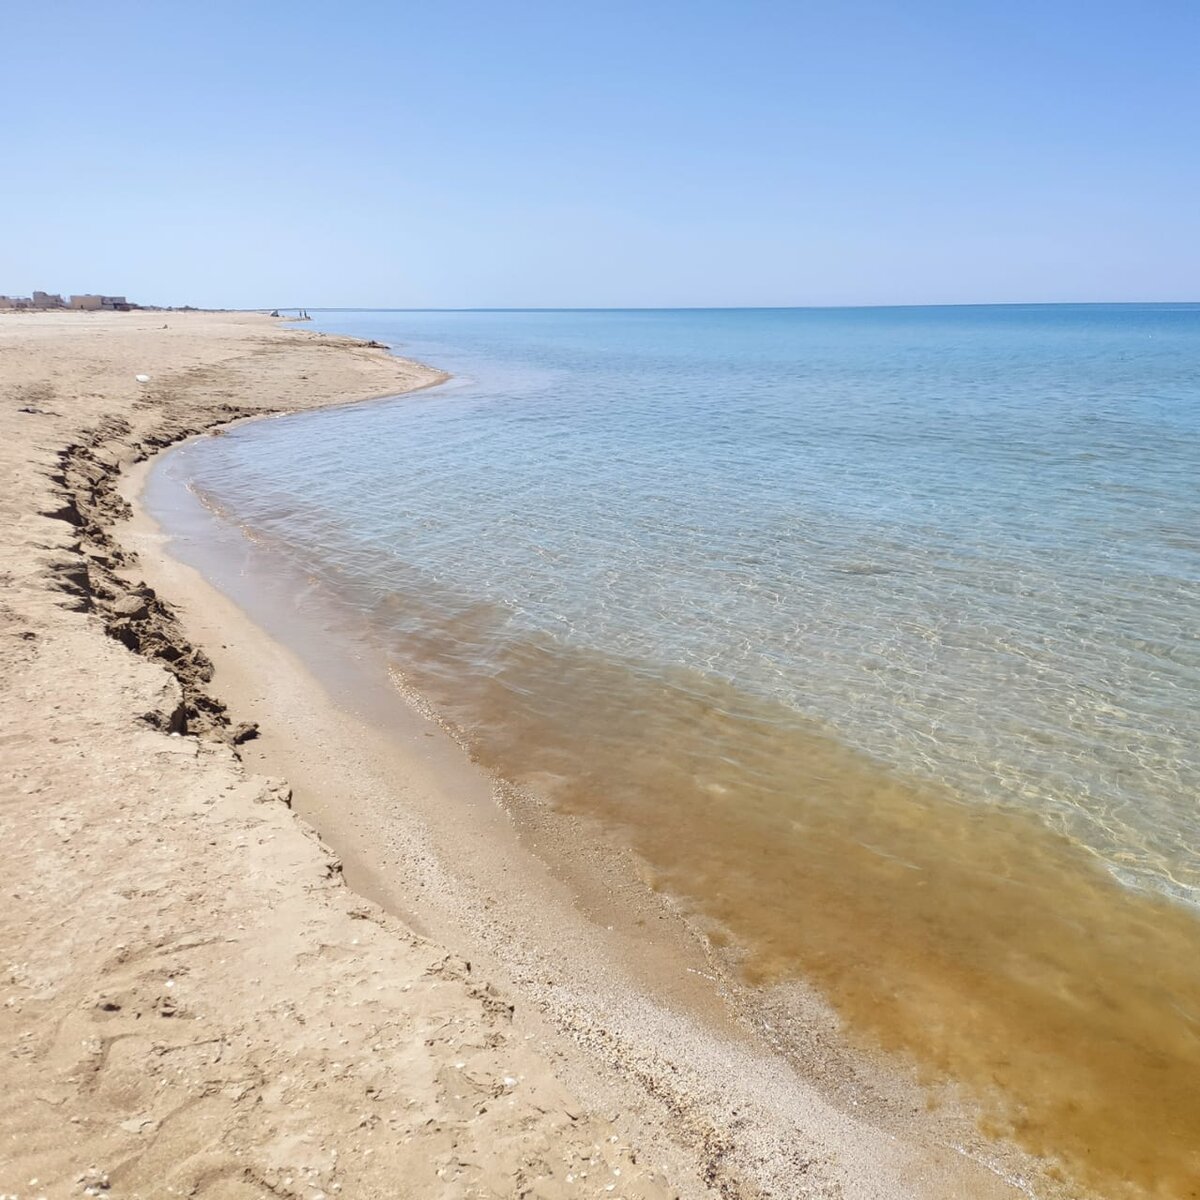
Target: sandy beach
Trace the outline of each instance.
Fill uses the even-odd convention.
[[[289,810],[287,784],[248,773],[239,762],[225,714],[202,691],[208,668],[156,598],[122,583],[123,555],[105,531],[124,508],[109,489],[115,469],[175,439],[239,415],[402,391],[438,380],[438,374],[374,351],[283,329],[251,316],[17,316],[0,326],[4,403],[3,677],[5,858],[3,1047],[5,1088],[0,1110],[0,1191],[19,1195],[222,1196],[572,1194],[566,1175],[595,1178],[594,1195],[668,1196],[672,1191],[603,1118],[581,1109],[541,1055],[513,1033],[511,1006],[461,960],[413,933],[343,886],[337,860]]]
[[[318,672],[196,571],[173,560],[154,521],[132,509],[155,451],[239,419],[390,396],[439,383],[445,376],[372,345],[310,332],[253,314],[17,313],[0,318],[4,540],[0,548],[5,902],[0,918],[7,973],[0,1027],[6,1065],[0,1109],[0,1191],[22,1196],[356,1196],[1013,1197],[1032,1192],[964,1119],[918,1113],[912,1088],[859,1075],[839,1057],[833,1025],[813,1004],[812,1060],[831,1075],[822,1088],[793,1071],[706,985],[704,951],[677,934],[665,899],[626,885],[620,863],[574,879],[549,869],[555,831],[548,823],[541,848],[518,836],[494,786],[415,702],[336,657]],[[627,916],[607,926],[596,917],[615,908]]]

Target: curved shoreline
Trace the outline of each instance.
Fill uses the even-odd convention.
[[[428,944],[354,895],[355,890],[448,944],[462,946],[437,896],[423,911],[448,922],[434,930],[400,887],[384,888],[347,855],[353,891],[341,887],[342,864],[278,803],[292,792],[282,780],[247,772],[247,761],[271,769],[288,759],[277,750],[253,757],[292,724],[314,745],[335,732],[341,752],[291,773],[300,807],[304,793],[325,795],[316,824],[337,840],[370,810],[349,813],[342,804],[348,764],[360,767],[369,733],[288,651],[213,589],[172,562],[154,532],[136,523],[112,535],[127,513],[116,485],[128,490],[132,462],[230,421],[397,395],[399,381],[427,387],[444,377],[352,340],[280,328],[261,318],[170,315],[197,332],[206,321],[241,327],[215,358],[199,343],[182,357],[161,346],[152,389],[130,388],[130,365],[141,367],[147,346],[124,347],[126,334],[160,342],[150,318],[99,320],[69,316],[50,322],[75,335],[99,330],[104,340],[71,348],[93,395],[82,404],[66,367],[48,393],[62,413],[31,405],[23,410],[52,441],[36,445],[30,462],[46,464],[48,480],[12,497],[9,512],[25,519],[42,503],[33,540],[58,548],[23,581],[35,601],[70,605],[46,625],[48,647],[73,659],[48,674],[21,661],[14,672],[33,732],[13,764],[34,782],[45,776],[62,815],[38,835],[52,839],[21,867],[35,873],[61,849],[52,842],[63,821],[83,829],[81,798],[92,801],[100,778],[102,799],[116,806],[109,819],[101,804],[87,809],[88,847],[57,871],[55,895],[44,897],[73,959],[69,983],[51,992],[43,1021],[13,1021],[12,1028],[49,1041],[29,1061],[34,1074],[15,1076],[18,1105],[53,1075],[54,1036],[36,1031],[55,1026],[102,980],[106,986],[89,1017],[103,1057],[93,1076],[102,1082],[84,1116],[93,1158],[118,1163],[112,1179],[128,1189],[207,1178],[218,1167],[278,1193],[293,1166],[271,1131],[289,1120],[296,1103],[272,1092],[276,1077],[324,1082],[331,1069],[323,1047],[305,1033],[281,1040],[277,1019],[262,1011],[263,950],[288,939],[289,953],[267,970],[267,990],[283,1007],[314,1014],[356,1048],[339,1055],[366,1064],[381,1053],[344,1026],[347,1010],[335,997],[348,980],[359,992],[406,980],[389,1000],[402,1021],[423,1015],[475,1029],[485,1044],[493,1082],[502,1056],[521,1061],[536,1096],[561,1095],[564,1080],[576,1095],[551,1117],[541,1102],[508,1098],[524,1128],[546,1128],[567,1152],[583,1154],[585,1145],[614,1145],[623,1165],[616,1195],[825,1195],[832,1189],[857,1197],[999,1197],[1028,1192],[1020,1182],[1009,1184],[944,1140],[927,1138],[927,1121],[897,1110],[891,1123],[859,1119],[854,1087],[874,1080],[848,1078],[838,1106],[798,1077],[780,1057],[738,1044],[736,1027],[725,1042],[682,1021],[680,1005],[653,1005],[644,990],[614,987],[600,974],[565,969],[559,978],[536,980],[547,957],[511,955],[511,939],[485,965],[491,978],[507,977],[524,998],[513,1035],[496,1026],[508,1020],[494,991],[477,983],[469,965]],[[174,1090],[134,1106],[138,1086],[123,1072],[118,1078],[130,1095],[107,1099],[110,1045],[128,1046],[136,1080],[163,1089],[162,1040],[141,1047],[141,1020],[180,1014],[202,1024],[158,1026],[195,1035],[207,1025],[216,1028],[223,1074],[266,1053],[274,1062],[248,1091],[213,1101],[205,1070],[173,1082]],[[327,1184],[355,1181],[358,1195],[395,1195],[372,1182],[376,1168],[405,1169],[407,1151],[391,1126],[337,1162],[303,1168]],[[486,1123],[482,1111],[454,1113],[456,1146],[469,1144],[508,1181],[526,1172],[526,1141]],[[362,1100],[343,1078],[319,1106],[323,1141]],[[413,1009],[404,997],[416,986],[401,949],[426,962],[420,979],[451,993],[444,1007]],[[4,932],[35,965],[46,949],[22,941],[48,920],[17,905]],[[182,1114],[198,1089],[226,1123],[220,1138],[207,1142]],[[412,1119],[462,1100],[440,1079],[412,1094]],[[79,694],[89,697],[88,718],[80,727],[50,735],[41,725]],[[46,1168],[51,1152],[38,1148],[19,1160],[21,1174],[65,1180],[80,1160]],[[283,720],[262,721],[261,738],[248,741],[237,721],[282,698],[294,704]],[[379,777],[381,798],[409,797],[421,765],[410,757],[401,772]],[[488,787],[476,794],[474,815],[498,829],[507,821]],[[73,1061],[57,1081],[63,1118],[74,1108],[80,1077]],[[55,776],[72,745],[86,773],[69,786]],[[406,867],[424,855],[419,819],[409,824]],[[540,907],[550,938],[561,936],[555,920],[574,900]],[[675,1181],[670,1190],[656,1171],[634,1166],[630,1142]],[[105,868],[102,896],[93,899],[87,888],[97,852]],[[464,1168],[425,1148],[422,1169],[460,1171]],[[566,1173],[538,1177],[537,1195],[558,1196]],[[0,1128],[23,1128],[24,1112],[0,1105]],[[231,663],[245,657],[243,693],[230,686]],[[406,1067],[384,1068],[374,1064],[391,1086],[407,1080]],[[615,1134],[601,1136],[599,1112],[618,1112]],[[391,731],[370,753],[394,763]],[[115,932],[97,948],[88,936],[95,922]],[[196,942],[197,913],[219,936]],[[328,941],[313,933],[323,921],[343,922]],[[428,855],[427,887],[448,855]],[[163,959],[171,974],[126,967]],[[430,1177],[413,1195],[438,1195],[441,1184]],[[546,1047],[541,1055],[511,1046],[534,1038]],[[362,921],[374,922],[382,933],[357,937]],[[25,366],[35,381],[47,365],[35,360]],[[426,1042],[431,1060],[452,1050]],[[124,549],[126,535],[137,541],[140,558]],[[241,1113],[245,1096],[254,1096],[254,1114]],[[223,948],[240,946],[235,968]],[[169,1095],[181,1102],[168,1110],[158,1103]],[[148,763],[157,781],[146,793]],[[399,1041],[383,1057],[407,1052]],[[354,1140],[345,1129],[329,1137]],[[616,870],[606,885],[621,886]]]
[[[657,1197],[680,1194],[602,1117],[570,1095],[550,1063],[513,1030],[511,1007],[465,964],[345,888],[337,860],[289,810],[287,784],[248,772],[233,749],[236,731],[167,668],[186,660],[206,686],[207,656],[184,636],[111,529],[126,514],[113,482],[135,460],[199,429],[253,413],[395,393],[430,373],[343,339],[322,339],[282,330],[263,318],[224,314],[164,314],[24,315],[0,324],[0,378],[15,403],[3,411],[4,604],[0,619],[6,769],[0,799],[6,830],[0,934],[10,963],[0,1031],[8,1065],[0,1113],[0,1188],[62,1197],[86,1189],[123,1195],[302,1196],[429,1196],[462,1189]],[[152,387],[134,384],[134,373],[150,374]]]
[[[414,807],[411,777],[421,769],[395,743],[429,737],[429,730],[410,726],[397,738],[395,730],[413,715],[379,679],[340,679],[337,665],[313,678],[310,663],[284,667],[277,648],[272,671],[289,671],[283,693],[304,694],[303,706],[274,707],[254,684],[260,672],[244,669],[264,637],[311,648],[314,631],[282,630],[253,609],[253,596],[243,587],[232,603],[189,568],[179,569],[152,536],[141,552],[173,596],[187,595],[191,613],[221,611],[198,638],[207,645],[229,640],[230,629],[244,625],[231,654],[215,655],[222,694],[238,696],[237,710],[255,717],[265,735],[246,749],[251,757],[262,752],[264,768],[305,783],[297,787],[297,807],[336,845],[355,888],[479,960],[517,992],[534,1000],[558,1033],[588,1047],[587,1060],[573,1064],[572,1085],[586,1090],[598,1058],[642,1093],[666,1103],[654,1123],[675,1126],[707,1163],[701,1173],[728,1195],[738,1194],[743,1173],[771,1189],[795,1186],[798,1128],[809,1130],[804,1183],[816,1189],[822,1175],[870,1195],[958,1195],[965,1186],[978,1196],[1015,1194],[995,1173],[1001,1148],[984,1144],[967,1123],[941,1120],[933,1140],[912,1125],[911,1085],[886,1084],[882,1075],[870,1086],[881,1127],[873,1129],[849,1113],[857,1104],[852,1081],[867,1065],[837,1067],[833,1023],[813,996],[794,998],[812,1018],[807,1024],[827,1093],[830,1069],[842,1079],[840,1112],[771,1053],[744,1017],[720,1016],[711,985],[697,986],[710,967],[696,946],[681,945],[678,933],[642,947],[635,925],[646,928],[646,906],[665,902],[637,884],[635,868],[622,860],[599,872],[601,892],[616,887],[634,915],[628,926],[595,940],[597,926],[573,913],[581,897],[547,873],[544,848],[531,857],[511,834],[485,782],[465,780],[445,759],[462,756],[459,747],[442,746],[441,777],[424,779],[425,796],[416,802],[419,828],[407,827],[399,837],[407,851],[379,853],[370,843],[380,831],[401,824],[377,799],[404,790],[407,807]],[[488,827],[490,842],[505,838],[505,853],[521,856],[522,889],[541,889],[537,909],[569,924],[577,952],[554,972],[567,979],[539,979],[549,959],[545,938],[540,952],[526,922],[511,919],[519,904],[493,898],[506,884],[507,863],[497,872],[495,850],[447,870],[429,865],[454,853],[445,836],[432,854],[427,832],[455,788],[470,793],[464,808]],[[329,757],[355,761],[355,773],[375,777],[374,796],[365,796],[329,769]],[[757,1103],[754,1089],[730,1085],[737,1078],[756,1082],[772,1077],[772,1105]],[[370,719],[347,722],[348,711],[373,691]],[[305,747],[332,741],[340,751],[315,760]],[[613,914],[611,897],[596,893],[593,911]],[[649,1017],[655,993],[668,996],[668,1007]],[[610,977],[640,978],[640,985],[609,987]],[[692,999],[684,1004],[678,988],[691,974]],[[474,900],[463,896],[463,874],[469,875]],[[968,1159],[954,1145],[974,1143]],[[536,833],[554,842],[548,822]],[[423,882],[414,890],[411,879],[425,871]],[[588,973],[594,963],[608,961],[609,967]],[[257,586],[267,577],[249,568]],[[477,932],[481,917],[489,934]],[[541,1037],[555,1033],[543,1024]]]

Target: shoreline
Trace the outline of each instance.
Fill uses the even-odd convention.
[[[471,767],[466,777],[446,760],[463,757],[461,748],[442,737],[440,770],[425,771],[416,803],[424,828],[404,830],[399,840],[409,846],[405,855],[372,847],[382,828],[390,839],[400,821],[377,802],[400,789],[413,804],[411,776],[424,767],[396,750],[395,742],[430,737],[426,719],[401,702],[392,688],[357,672],[349,686],[336,663],[316,680],[286,645],[313,646],[313,630],[281,638],[279,628],[262,629],[262,613],[244,612],[231,600],[189,566],[180,567],[149,527],[142,504],[135,531],[143,567],[153,561],[154,580],[175,597],[184,596],[191,629],[199,619],[198,641],[206,645],[227,642],[227,654],[214,653],[222,695],[237,695],[239,715],[251,715],[265,733],[243,752],[296,784],[297,807],[331,842],[345,864],[353,886],[392,912],[487,964],[488,974],[503,976],[509,989],[530,997],[565,1044],[559,1053],[579,1057],[570,1040],[589,1047],[574,1072],[581,1087],[599,1060],[623,1078],[626,1092],[633,1078],[643,1106],[646,1094],[669,1098],[658,1123],[684,1127],[697,1150],[718,1144],[725,1148],[703,1168],[706,1179],[720,1179],[725,1194],[739,1194],[738,1171],[730,1169],[737,1157],[760,1164],[758,1183],[788,1187],[778,1173],[786,1157],[796,1158],[797,1125],[820,1133],[806,1167],[806,1182],[816,1189],[820,1171],[809,1174],[818,1158],[831,1158],[838,1164],[825,1169],[837,1185],[864,1188],[863,1195],[954,1195],[966,1185],[978,1196],[1016,1194],[997,1174],[1003,1150],[985,1141],[959,1120],[949,1141],[944,1120],[940,1140],[905,1125],[896,1114],[912,1112],[911,1084],[885,1086],[882,1071],[867,1090],[877,1096],[891,1088],[891,1100],[877,1106],[881,1127],[861,1123],[849,1088],[866,1062],[846,1066],[830,1013],[810,994],[791,1002],[802,1007],[824,1060],[818,1071],[827,1093],[824,1097],[772,1051],[759,1030],[751,1029],[744,1010],[728,1012],[710,984],[696,986],[713,968],[697,944],[687,945],[677,928],[669,938],[653,937],[650,948],[638,944],[639,932],[665,915],[646,911],[647,904],[663,906],[663,898],[640,886],[636,862],[616,860],[610,847],[608,870],[592,871],[593,915],[613,904],[609,889],[617,888],[636,916],[604,941],[619,943],[616,949],[595,943],[595,923],[579,919],[580,875],[559,880],[546,873],[543,847],[531,856],[514,836],[491,794],[492,782]],[[497,872],[494,842],[500,839],[507,854],[520,855],[524,890],[534,878],[542,890],[536,908],[566,922],[577,949],[573,967],[555,973],[568,975],[572,984],[544,985],[537,975],[548,959],[545,936],[541,951],[527,949],[538,940],[518,921],[497,922],[486,911],[498,907],[492,894],[505,887],[509,863]],[[455,883],[437,869],[416,888],[393,882],[419,873],[439,854],[430,850],[426,833],[455,787],[470,795],[456,807],[489,824],[487,863],[465,870],[456,862],[449,873],[470,876],[475,898],[454,897]],[[274,670],[289,681],[279,692],[304,695],[303,706],[274,704],[255,687],[256,671],[246,669],[264,639],[276,643],[269,656]],[[773,1078],[774,1105],[757,1105],[751,1089],[735,1101],[719,1094],[715,1065],[721,1064],[724,1077]],[[355,761],[355,774],[379,781],[368,796],[329,769],[330,757]],[[650,1022],[638,1010],[665,993],[669,1005]],[[347,715],[365,691],[374,695],[368,719]],[[829,1107],[831,1070],[842,1079],[840,1109]],[[757,1109],[766,1132],[746,1136],[747,1112]],[[592,974],[590,987],[580,985],[591,964],[607,955],[610,967]],[[601,1002],[609,975],[625,975],[628,980]],[[536,836],[553,844],[553,819],[539,824]],[[305,754],[305,747],[338,745],[339,753]],[[693,1052],[671,1054],[671,1040],[689,1043]],[[688,1059],[709,1063],[708,1072],[688,1072]],[[616,1029],[603,1027],[621,1009],[627,1013]],[[471,932],[481,919],[491,927],[490,937]],[[141,489],[134,478],[124,486],[127,497]],[[443,836],[439,857],[444,861],[451,852]],[[511,914],[518,904],[497,903]],[[974,1142],[971,1152],[952,1147]],[[865,1159],[862,1146],[874,1143]],[[538,1036],[551,1033],[544,1022]],[[266,602],[274,614],[281,606]],[[218,612],[219,618],[196,616]],[[773,1170],[760,1168],[769,1159]]]
[[[434,395],[411,408],[312,415],[246,431],[189,455],[196,486],[229,497],[235,517],[321,580],[344,611],[361,611],[382,649],[461,726],[472,749],[502,778],[525,783],[563,810],[592,814],[638,852],[663,886],[737,948],[749,948],[757,979],[814,978],[850,1024],[985,1095],[987,1129],[1046,1156],[1103,1195],[1188,1195],[1197,1177],[1195,1092],[1195,920],[1161,898],[1123,888],[1053,816],[1056,810],[1104,813],[1103,796],[1144,791],[1149,810],[1170,762],[1187,763],[1186,744],[1157,758],[1137,736],[1138,701],[1156,693],[1133,671],[1126,710],[1118,687],[1106,709],[1094,705],[1124,673],[1138,616],[1122,604],[1121,571],[1104,583],[1104,554],[1074,580],[1098,579],[1079,608],[1096,618],[1087,683],[1064,687],[1075,652],[1061,643],[1048,661],[1026,637],[1041,600],[1010,610],[1017,623],[979,662],[954,650],[975,644],[986,612],[1002,631],[1010,586],[1021,578],[1043,600],[1058,595],[1052,577],[994,569],[978,609],[942,574],[841,584],[833,573],[818,590],[832,631],[858,615],[864,641],[897,642],[918,691],[934,680],[965,700],[995,671],[996,744],[946,707],[944,732],[937,707],[877,765],[853,750],[856,722],[825,738],[738,690],[675,675],[642,630],[670,636],[686,615],[659,617],[640,605],[637,572],[617,569],[611,588],[593,551],[571,569],[573,538],[624,546],[638,562],[636,529],[656,529],[671,546],[672,527],[635,504],[636,526],[586,501],[588,481],[637,486],[639,437],[605,442],[573,417],[557,420],[563,399],[608,421],[604,361],[617,362],[590,322],[561,326],[593,349],[580,376],[561,355],[547,358],[565,370],[552,398],[510,383],[514,363],[542,363],[542,340],[505,321],[514,343],[489,366],[488,336],[474,321],[435,321],[431,327],[450,360],[477,365],[482,387],[456,404]],[[923,731],[931,778],[944,762],[1006,763],[997,791],[1029,784],[1028,804],[977,805],[990,791],[939,787],[888,765],[916,747]],[[1035,663],[1048,721],[1010,724],[1029,756],[1001,754],[1007,675]],[[924,593],[947,625],[928,629],[931,658],[856,607],[860,591],[897,612]],[[1039,746],[1061,734],[1096,746],[1095,758],[1045,788]],[[674,394],[685,412],[687,363],[679,359],[669,375],[646,368],[647,396]],[[403,337],[409,321],[360,315],[330,325],[340,331]],[[894,682],[862,697],[885,725],[909,711]],[[640,429],[642,376],[632,361],[624,372],[627,428]],[[672,614],[673,560],[649,555],[659,573],[645,581]],[[644,649],[624,663],[607,655],[593,621]],[[308,472],[336,522],[310,521],[304,483]],[[737,531],[710,513],[717,546],[723,563],[737,546]],[[576,482],[550,460],[559,443],[589,467]],[[695,378],[697,395],[708,395],[718,430],[726,407]],[[417,449],[413,482],[389,469]],[[706,798],[717,780],[733,787],[733,804]],[[1126,547],[1135,558],[1155,559],[1154,539]],[[868,482],[846,498],[860,508],[873,495]],[[549,449],[544,488],[532,448]],[[388,511],[416,514],[418,530],[400,526]],[[665,468],[677,451],[670,437],[659,439]],[[563,605],[557,604],[557,562],[565,563]],[[724,772],[714,756],[726,746],[733,769]],[[1114,836],[1137,829],[1114,814]],[[527,517],[499,541],[512,512]],[[1125,850],[1136,863],[1142,845],[1128,836]],[[1165,661],[1160,678],[1164,690],[1177,676]],[[693,569],[715,552],[704,539]],[[833,719],[839,682],[827,679]],[[1002,411],[1009,385],[1000,384],[993,399]],[[1176,828],[1164,793],[1164,830]],[[873,660],[841,660],[849,673]]]
[[[180,602],[188,630],[212,650],[220,693],[263,731],[242,753],[257,768],[291,780],[297,812],[314,825],[337,853],[352,887],[501,980],[541,1043],[550,1045],[574,1088],[607,1108],[639,1113],[650,1144],[678,1141],[700,1162],[698,1173],[728,1196],[795,1194],[797,1161],[814,1195],[825,1185],[856,1189],[852,1195],[883,1196],[1009,1196],[998,1149],[960,1121],[951,1139],[946,1128],[905,1130],[915,1103],[912,1086],[859,1057],[849,1066],[830,1013],[813,994],[793,995],[788,1016],[804,1011],[817,1087],[773,1049],[729,989],[737,990],[662,896],[645,887],[637,862],[613,845],[572,871],[565,829],[549,812],[531,822],[514,817],[512,803],[424,708],[402,697],[385,675],[362,664],[370,652],[341,637],[323,610],[310,622],[279,614],[305,579],[284,574],[269,580],[244,557],[256,551],[237,529],[200,514],[228,535],[207,557],[206,571],[173,556],[143,500],[130,531],[144,574]],[[143,492],[147,464],[127,481],[126,495]],[[873,1096],[879,1125],[854,1110]],[[233,596],[208,576],[219,561],[228,567],[221,580]],[[857,1099],[849,1089],[871,1080]]]
[[[155,593],[122,578],[135,565],[109,532],[125,514],[111,484],[134,459],[230,417],[397,392],[433,378],[426,370],[350,341],[279,330],[270,320],[223,314],[171,314],[166,337],[143,313],[88,320],[38,315],[0,324],[7,407],[3,632],[6,902],[0,925],[9,965],[0,1031],[9,1064],[0,1112],[0,1188],[20,1195],[158,1195],[265,1196],[462,1194],[481,1189],[542,1195],[701,1195],[669,1186],[654,1162],[645,1163],[608,1120],[572,1097],[547,1059],[513,1032],[511,1006],[466,964],[345,888],[337,859],[290,810],[287,784],[247,771],[234,749],[238,731],[163,666],[183,660],[206,685],[207,657],[160,618],[172,615]],[[144,622],[137,655],[127,645],[134,622]],[[140,370],[155,381],[143,391],[131,379]]]
[[[142,513],[127,526],[125,499],[150,468],[149,459],[129,475],[130,461],[226,423],[289,411],[281,405],[246,405],[249,395],[238,393],[242,405],[230,404],[231,391],[219,389],[220,399],[165,418],[164,403],[156,423],[144,396],[136,393],[122,411],[88,411],[98,436],[79,440],[83,423],[71,435],[57,486],[66,489],[69,527],[59,512],[48,518],[74,530],[60,574],[94,618],[101,614],[111,636],[105,640],[92,619],[82,646],[85,659],[94,639],[104,643],[108,656],[121,655],[119,641],[152,657],[172,658],[182,682],[177,691],[160,679],[162,667],[148,668],[171,699],[147,710],[139,736],[156,738],[171,746],[172,759],[190,759],[201,778],[192,789],[202,793],[220,772],[220,792],[239,791],[253,828],[267,800],[295,796],[299,813],[337,844],[350,824],[372,836],[377,828],[366,821],[380,815],[378,799],[390,800],[398,793],[407,801],[424,788],[424,804],[399,840],[408,839],[408,848],[388,863],[373,865],[335,845],[348,867],[350,889],[341,887],[342,863],[331,858],[323,843],[310,842],[303,826],[278,803],[271,804],[274,841],[295,843],[299,831],[306,851],[317,852],[327,903],[354,908],[356,891],[392,914],[379,920],[387,936],[398,932],[409,947],[419,941],[394,918],[461,949],[462,917],[453,920],[446,911],[451,888],[431,885],[448,850],[421,844],[423,817],[446,800],[449,789],[464,787],[462,749],[441,745],[431,766],[410,755],[398,769],[393,728],[385,739],[354,714],[284,646],[194,572],[174,562]],[[969,1194],[982,1198],[1028,1194],[1024,1187],[1005,1185],[993,1170],[927,1138],[911,1117],[888,1128],[848,1113],[859,1101],[847,1093],[838,1109],[776,1056],[736,1044],[737,1026],[722,1018],[730,1038],[725,1044],[699,1027],[680,1040],[682,1005],[652,1008],[644,991],[616,988],[596,1004],[605,972],[592,976],[567,968],[565,979],[547,980],[540,996],[529,986],[545,961],[533,954],[522,977],[504,958],[512,949],[512,925],[483,958],[487,974],[518,994],[520,1042],[536,1041],[544,1050],[531,1074],[558,1088],[565,1082],[592,1112],[621,1112],[613,1137],[623,1152],[635,1139],[642,1147],[642,1157],[672,1177],[672,1194],[728,1196],[829,1194],[830,1187],[857,1197],[945,1197]],[[555,922],[577,902],[549,872],[538,877],[537,855],[524,852],[522,890],[536,877],[541,901],[558,888],[556,900],[529,907],[550,920],[550,936],[561,934]],[[492,796],[491,782],[475,780],[466,808],[489,834],[504,833],[508,818]],[[354,354],[368,347],[351,340],[280,327],[263,317],[261,328],[279,329],[290,350],[315,347]],[[460,984],[488,1013],[503,1007],[489,988],[476,985],[470,969],[459,956],[452,967],[436,974]],[[634,1168],[630,1159],[615,1195],[668,1195],[657,1172]],[[347,357],[342,353],[336,366],[338,395],[292,405],[291,410],[397,396],[396,386],[368,395],[347,393],[342,377]],[[396,863],[409,867],[425,857],[429,875],[420,889],[436,893],[433,902],[406,894]],[[346,808],[346,763],[354,764],[350,776],[371,781],[377,805]],[[417,370],[420,387],[445,379],[373,349],[373,370]],[[521,1170],[512,1147],[500,1140],[484,1147],[486,1156],[513,1173]],[[593,927],[600,943],[587,941],[587,913],[579,912],[577,965],[609,938]],[[321,763],[296,755],[296,742],[327,745],[332,735],[336,749]],[[334,978],[364,958],[361,952],[349,950],[344,941],[334,960]],[[226,705],[236,721],[263,713],[258,739],[242,741],[249,731],[232,723]],[[408,709],[409,741],[430,734],[425,717]],[[192,382],[208,388],[213,364],[183,367]],[[392,717],[407,707],[392,687],[386,685],[381,700]],[[222,854],[222,866],[236,875],[242,842]],[[548,1184],[543,1178],[535,1194],[557,1195],[567,1176],[562,1173]],[[163,980],[153,1005],[160,1014],[175,1001]],[[104,997],[98,1002],[101,1019],[119,1021],[126,1004],[110,1009]],[[158,1116],[147,1116],[136,1132],[138,1140],[163,1126]],[[570,1117],[572,1131],[606,1144],[592,1125],[576,1130],[579,1114]],[[273,378],[273,387],[309,379],[293,362],[292,377]],[[130,1136],[129,1125],[143,1119],[136,1114],[117,1124],[117,1139]],[[261,880],[277,890],[287,884],[268,870]],[[482,901],[464,910],[469,922],[487,907]],[[365,1174],[356,1195],[395,1194],[371,1191]],[[128,703],[111,714],[119,725],[128,718]],[[376,1166],[388,1152],[387,1143],[375,1142]],[[649,962],[650,975],[664,980],[661,961]],[[628,1044],[640,1041],[644,1055],[628,1058]],[[148,679],[146,659],[126,655]],[[562,1015],[573,1010],[579,1021],[564,1029]],[[687,1048],[672,1061],[670,1049],[682,1042]],[[775,1122],[769,1130],[753,1129],[756,1121]],[[486,946],[477,939],[471,950],[474,959]],[[285,990],[292,981],[281,976],[272,981]],[[674,959],[675,972],[694,969]],[[154,592],[148,594],[142,582],[148,577]],[[634,940],[623,930],[627,952]],[[594,1194],[577,1187],[566,1194]],[[475,828],[475,841],[488,840]],[[281,698],[293,706],[279,710]],[[136,549],[125,558],[130,540]],[[291,735],[292,748],[280,744]],[[122,526],[114,542],[112,528]],[[622,958],[609,952],[611,964]],[[169,610],[158,598],[168,596]],[[270,1047],[269,1035],[258,1041]]]

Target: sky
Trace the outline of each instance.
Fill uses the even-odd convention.
[[[553,307],[823,305],[1200,299],[1200,3],[902,0],[889,3],[642,0],[632,3],[315,0],[10,0],[0,11],[0,293],[103,291],[147,303],[232,307]]]

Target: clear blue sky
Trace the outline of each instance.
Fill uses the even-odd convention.
[[[922,0],[875,3],[647,0],[597,3],[148,0],[9,0],[0,7],[0,292],[105,290],[148,302],[209,305],[450,306],[757,305],[1200,298],[1200,3]]]

